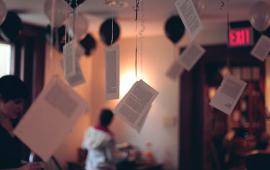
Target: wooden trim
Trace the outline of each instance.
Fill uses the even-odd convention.
[[[202,75],[203,63],[201,60],[192,70],[191,72],[186,72],[182,75],[181,80],[181,97],[180,102],[181,100],[180,131],[180,160],[179,165],[180,165],[179,169],[184,170],[199,170],[203,165],[202,155],[203,153],[203,134],[202,136],[203,131],[202,127],[203,121],[202,115],[203,109],[202,99],[203,95],[201,92],[203,91],[203,77]]]
[[[14,63],[14,74],[17,75],[26,82],[30,90],[31,96],[31,101],[36,98],[42,89],[43,88],[44,80],[45,59],[45,55],[46,33],[45,28],[27,24],[23,24],[23,29],[20,34],[19,38],[13,43],[14,49],[13,47]]]

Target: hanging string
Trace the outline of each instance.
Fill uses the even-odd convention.
[[[230,31],[230,24],[229,11],[230,13],[229,8],[229,0],[227,0],[227,13],[226,17],[227,23],[227,52],[226,61],[226,65],[230,72],[230,64],[229,53],[230,55],[228,46],[229,40],[229,36],[228,35]]]
[[[72,12],[73,17],[72,26],[73,34],[73,38],[71,42],[72,44],[71,43],[72,47],[72,58],[75,58],[76,56],[76,43],[75,43],[77,38],[76,35],[76,8],[74,8]]]
[[[140,0],[136,0],[135,9],[135,17],[136,33],[136,40],[135,55],[135,76],[137,80],[138,76],[138,69],[137,71],[138,65],[138,32],[137,34],[138,30],[138,14],[139,10]]]
[[[75,8],[73,8],[72,13],[73,17],[72,24],[73,35],[73,39],[77,38],[75,37],[76,35],[76,12],[77,0],[75,2]],[[70,4],[72,4],[72,0],[70,0]]]
[[[51,29],[50,33],[51,31],[50,38],[50,45],[51,43],[50,52],[50,58],[52,61],[53,57],[53,40],[54,36],[53,38],[54,34],[53,36],[54,32],[54,25],[55,19],[54,21],[55,15],[55,9],[56,11],[55,6],[56,0],[52,0],[51,9],[51,24],[50,31]]]
[[[73,9],[72,14],[73,18],[72,23],[73,37],[73,39],[74,39],[78,38],[76,36],[76,11],[77,10]]]
[[[110,42],[111,46],[113,44],[114,36],[114,14],[113,7],[111,12],[112,12],[111,16],[112,15],[111,17],[112,19],[111,23],[112,22],[111,26],[112,30],[111,39],[111,44]]]
[[[228,36],[230,29],[230,24],[229,11],[229,0],[227,0],[227,12],[226,16],[227,28],[227,45],[228,43]]]
[[[67,13],[68,22],[65,22],[65,28],[64,41],[64,45],[65,45],[72,40],[72,37],[68,35],[70,35],[69,29],[71,29],[72,27],[73,33],[73,38],[74,36],[74,21],[73,23],[74,17],[73,19],[74,10],[71,11]],[[71,7],[72,1],[68,1],[68,3],[66,3],[66,7],[69,8],[70,5]],[[70,23],[70,19],[71,17],[72,21]]]
[[[178,60],[177,59],[180,53],[180,51],[177,47],[176,49],[174,45],[171,46],[172,48],[174,59],[174,60]],[[181,48],[180,47],[180,49],[181,49]]]
[[[140,23],[141,21],[140,28],[141,26],[139,34],[140,40],[140,62],[141,60],[140,64],[141,66],[140,65],[141,69],[141,75],[140,73],[141,77],[139,78],[143,79],[143,37],[144,39],[143,34],[145,30],[145,26],[144,13],[144,2],[145,1],[141,0],[140,7],[141,10],[140,15]]]
[[[68,26],[68,21],[65,25],[65,29],[64,38],[64,44],[68,43],[67,42],[67,40],[68,36],[67,38],[68,32],[67,34],[67,29],[69,25]]]
[[[73,11],[74,11],[74,19],[73,24],[74,36],[75,38],[73,39],[78,38],[80,37],[75,37],[76,33],[76,20],[77,12],[78,0],[76,0],[75,3],[75,7]]]
[[[55,74],[57,73],[56,70],[57,65],[56,64],[54,60],[53,52],[54,42],[54,32],[55,20],[56,0],[52,0],[51,3],[52,3],[51,6],[51,14],[50,19],[51,23],[50,32],[51,32],[50,37],[50,44],[49,55],[50,61],[51,63],[50,62],[52,69],[52,73]]]
[[[137,22],[138,18],[139,10],[140,0],[134,0],[136,1],[135,8],[135,19]]]
[[[70,22],[66,22],[65,33],[65,44],[71,41],[74,36],[75,35],[71,36],[72,35],[73,23],[73,10],[71,11],[67,14],[67,16],[69,19],[68,21]],[[67,4],[67,7],[69,7],[68,5],[71,5],[71,1],[69,1],[69,4]],[[70,20],[71,18],[71,22]],[[74,33],[74,30],[73,31]]]

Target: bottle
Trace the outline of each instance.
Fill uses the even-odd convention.
[[[147,165],[153,165],[154,163],[154,158],[152,150],[152,146],[151,142],[148,142],[145,144],[146,148],[143,155],[144,160],[144,164]]]

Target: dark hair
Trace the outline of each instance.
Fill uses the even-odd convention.
[[[100,114],[100,116],[99,120],[101,125],[106,127],[112,122],[113,116],[113,112],[109,109],[103,109]]]
[[[1,99],[6,102],[7,101],[17,99],[22,99],[26,100],[28,98],[29,94],[28,90],[24,82],[17,77],[18,76],[12,75],[5,75],[0,78],[0,99]]]

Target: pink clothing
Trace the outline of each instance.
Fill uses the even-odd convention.
[[[107,133],[113,137],[114,135],[107,127],[103,127],[103,126],[99,124],[93,127],[96,128],[94,129],[100,130],[106,133]]]

